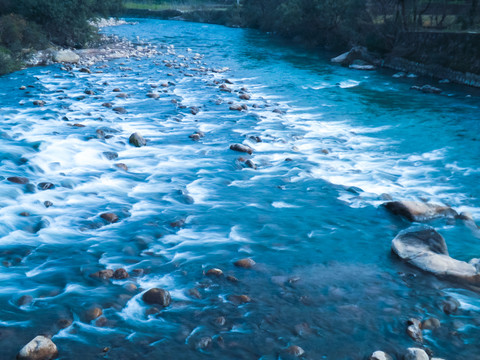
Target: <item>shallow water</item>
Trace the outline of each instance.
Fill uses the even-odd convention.
[[[0,280],[0,358],[10,359],[37,334],[51,334],[62,359],[209,358],[232,359],[287,359],[286,348],[293,344],[303,347],[307,359],[366,359],[373,351],[382,349],[399,358],[407,347],[418,346],[405,332],[407,318],[438,317],[443,327],[425,334],[425,346],[444,359],[479,358],[480,298],[474,291],[429,276],[401,263],[389,253],[392,238],[409,224],[384,212],[382,193],[397,199],[423,199],[444,203],[480,219],[480,96],[473,89],[444,85],[443,95],[426,95],[408,89],[412,85],[425,83],[425,79],[393,79],[390,72],[358,72],[329,64],[327,54],[309,52],[256,31],[174,21],[139,20],[138,24],[107,28],[103,31],[154,44],[163,54],[148,58],[120,59],[91,67],[92,74],[62,70],[60,65],[28,69],[0,78],[0,175]],[[431,223],[446,239],[452,256],[465,260],[480,256],[480,232],[461,223],[439,220]],[[140,298],[151,287],[163,287],[171,292],[172,305],[155,314],[145,313],[150,309]],[[103,281],[88,276],[98,270],[124,268],[131,274],[130,279]],[[453,316],[442,312],[442,301],[451,295],[459,300],[462,308]],[[212,266],[238,278],[238,282],[204,276]],[[127,143],[132,132],[139,132],[148,140],[147,147],[135,148]],[[84,313],[93,306],[101,307],[106,321],[91,321]],[[233,261],[250,256],[258,264],[251,270],[236,268]],[[252,156],[228,150],[232,143],[243,143],[255,149]],[[109,225],[99,217],[104,212],[115,212],[121,220]],[[108,101],[129,111],[122,115],[100,105]],[[5,180],[11,176],[27,177],[31,184],[19,185]],[[215,81],[231,80],[232,93],[221,91]],[[231,111],[229,102],[249,105],[249,111]],[[239,157],[250,158],[258,165],[256,170],[246,167]],[[39,182],[52,182],[56,188],[43,191],[36,188]],[[234,295],[249,295],[251,302],[240,305]],[[243,86],[252,97],[247,101],[237,98]],[[199,130],[206,136],[194,142],[188,136]],[[164,62],[184,63],[189,67],[167,68]],[[115,87],[130,95],[127,99],[116,98]],[[159,100],[145,97],[151,90],[160,94]],[[118,152],[118,158],[110,161],[104,152]],[[19,300],[24,294],[33,298],[20,306]],[[32,101],[45,100],[45,107],[34,107]],[[127,164],[128,172],[115,167],[115,163]],[[177,220],[186,221],[180,228],[170,226]],[[107,136],[98,138],[96,130],[101,128]],[[83,95],[85,89],[96,91],[94,96]],[[190,106],[200,107],[197,115],[191,113]],[[229,68],[224,74],[210,70]],[[200,64],[192,58],[201,53]],[[208,71],[194,71],[203,65]]]

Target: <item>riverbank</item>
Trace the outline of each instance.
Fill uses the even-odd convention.
[[[382,50],[381,54],[376,51],[377,43],[372,43],[370,48],[366,47],[371,51],[370,58],[376,57],[375,66],[431,78],[436,81],[440,80],[473,87],[480,87],[480,33],[458,32],[428,32],[405,33],[397,39],[395,45],[388,51]],[[201,8],[187,7],[182,9],[172,8],[159,10],[141,9],[126,9],[124,15],[128,17],[141,17],[189,21],[216,24],[234,27],[248,27],[247,22],[241,8],[231,6],[225,8],[205,7]],[[297,42],[308,47],[316,46],[310,40],[297,37]]]

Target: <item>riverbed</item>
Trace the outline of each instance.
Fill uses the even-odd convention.
[[[443,203],[480,220],[480,97],[476,90],[414,77],[395,79],[389,71],[361,72],[331,64],[327,53],[309,51],[257,31],[204,24],[136,18],[136,23],[104,28],[105,33],[127,38],[141,49],[149,44],[157,48],[152,56],[123,58],[91,65],[89,71],[57,65],[26,69],[0,78],[0,263],[0,358],[13,359],[19,349],[38,334],[48,334],[59,348],[59,359],[214,359],[287,359],[292,345],[302,347],[305,359],[365,359],[380,349],[399,359],[407,347],[425,347],[440,359],[477,358],[480,351],[480,295],[470,288],[434,277],[407,265],[391,254],[391,240],[411,223],[388,213],[381,205],[389,199]],[[445,237],[451,256],[463,261],[480,256],[480,230],[457,220],[438,219],[429,223]],[[406,321],[411,317],[422,320],[432,317],[440,320],[441,328],[425,331],[423,344],[417,343],[406,334]],[[141,298],[148,288],[168,289],[172,303],[166,307],[147,305]],[[129,276],[103,280],[91,275],[105,269],[125,269]],[[429,83],[442,88],[442,94],[424,94],[409,87]],[[442,304],[452,297],[461,304],[457,311],[447,315]],[[128,142],[132,133],[140,133],[147,143],[139,148]],[[244,144],[253,150],[252,155],[231,150],[231,144]],[[250,268],[235,266],[237,259],[251,258],[256,264]],[[119,220],[109,221],[99,215],[113,212]],[[11,182],[10,177],[28,178],[28,184]]]

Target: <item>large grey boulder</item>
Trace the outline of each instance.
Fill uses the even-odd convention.
[[[413,201],[392,201],[384,204],[384,207],[393,214],[401,216],[412,222],[422,222],[442,217],[455,219],[458,215],[457,212],[448,206],[436,204]]]
[[[36,337],[23,347],[17,355],[17,360],[47,360],[54,359],[58,355],[58,351],[56,346],[49,338],[40,335]]]
[[[376,351],[370,356],[369,360],[393,360],[391,356],[386,353],[382,351]]]
[[[429,360],[429,356],[428,355],[423,349],[417,348],[408,348],[406,353],[404,356],[404,360]]]
[[[71,50],[60,50],[56,52],[55,51],[53,58],[55,62],[72,63],[78,63],[80,59],[80,56],[73,51]]]
[[[431,227],[424,225],[412,227],[400,232],[392,241],[392,251],[396,254],[403,260],[423,270],[437,275],[474,283],[480,282],[480,278],[476,267],[471,263],[454,259],[449,256],[447,246],[443,237]]]

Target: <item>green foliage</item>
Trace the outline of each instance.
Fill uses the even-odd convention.
[[[35,23],[29,22],[20,15],[12,14],[7,15],[0,16],[0,44],[12,51],[19,51],[24,48],[31,48],[38,49],[43,47],[48,43],[43,32],[39,25]]]
[[[0,47],[0,75],[3,74],[13,71],[14,71],[19,68],[19,63],[14,58],[9,50],[1,46]]]

